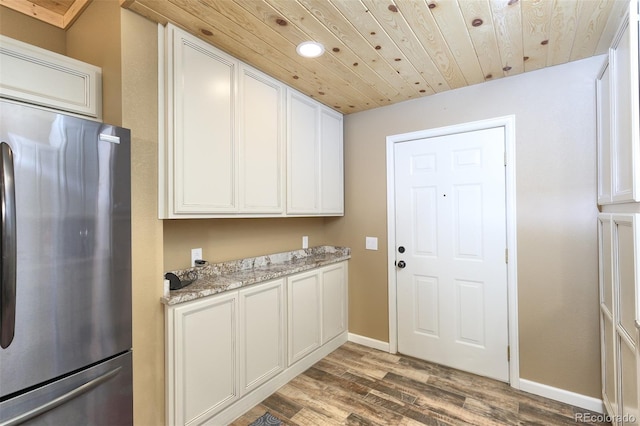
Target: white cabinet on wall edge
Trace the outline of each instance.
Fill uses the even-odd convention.
[[[102,71],[99,67],[4,36],[0,34],[0,97],[36,105],[51,109],[79,115],[98,120],[102,120]]]
[[[597,109],[598,174],[598,205],[636,202],[640,202],[640,128],[639,59],[638,55],[639,45],[638,35],[639,31],[639,0],[631,0],[625,16],[609,50],[607,59],[596,81]]]
[[[640,322],[640,294],[638,282],[638,274],[640,263],[640,213],[601,213],[598,217],[599,247],[599,288],[602,383],[602,394],[607,413],[611,417],[612,425],[640,425],[640,351],[639,344]]]
[[[342,261],[305,272],[166,307],[167,425],[215,425],[228,424],[347,341],[347,290],[348,262]]]

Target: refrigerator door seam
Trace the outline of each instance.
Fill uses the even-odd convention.
[[[76,397],[77,397],[85,393],[107,381],[119,374],[122,367],[118,367],[74,389],[47,403],[41,406],[20,415],[0,424],[0,426],[12,426],[20,424],[40,415],[61,405]]]

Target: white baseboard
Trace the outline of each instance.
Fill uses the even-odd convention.
[[[375,349],[381,350],[389,353],[390,347],[389,343],[370,338],[352,333],[348,333],[348,341],[355,343]]]
[[[520,390],[568,404],[602,414],[604,413],[604,405],[602,400],[597,398],[587,396],[542,384],[524,379],[520,379]]]

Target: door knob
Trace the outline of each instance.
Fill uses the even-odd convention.
[[[397,263],[397,267],[402,269],[406,267],[406,263],[402,260]]]

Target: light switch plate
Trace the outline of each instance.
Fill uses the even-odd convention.
[[[308,247],[308,236],[303,236],[302,239],[302,247],[303,249],[307,249]]]
[[[367,250],[378,250],[378,238],[376,237],[366,237],[366,240],[365,245]]]

